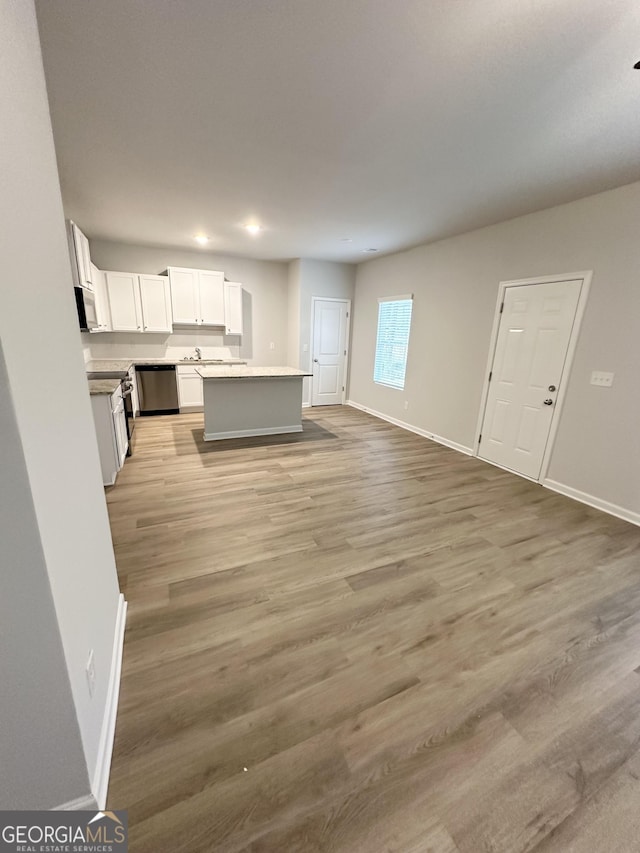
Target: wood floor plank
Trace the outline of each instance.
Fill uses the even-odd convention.
[[[141,419],[136,425],[134,451],[107,497],[119,575],[130,606],[108,807],[129,809],[131,853],[384,853],[445,853],[632,850],[640,830],[636,807],[640,766],[640,529],[348,407],[327,407],[306,412],[303,434],[204,443],[201,414]]]

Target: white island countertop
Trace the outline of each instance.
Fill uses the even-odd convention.
[[[243,378],[247,379],[258,378],[300,378],[313,375],[301,370],[285,366],[271,366],[263,367],[238,365],[234,366],[222,365],[218,366],[197,367],[195,371],[204,379],[234,379]]]

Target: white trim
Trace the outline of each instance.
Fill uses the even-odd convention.
[[[302,407],[303,409],[307,408],[311,408],[311,403],[309,402],[304,402],[302,403]]]
[[[344,350],[345,348],[343,379],[343,389],[341,397],[341,404],[344,405],[346,401],[346,394],[347,382],[350,354],[350,328],[352,309],[352,300],[340,297],[311,296],[311,314],[310,337],[311,350],[310,355],[311,373],[309,385],[309,400],[307,404],[303,403],[303,407],[313,407],[313,384],[315,376],[313,372],[315,317],[315,306],[317,301],[339,302],[347,305],[347,311]]]
[[[469,456],[473,454],[472,448],[458,443],[428,431],[382,413],[351,400],[347,400],[345,404],[406,430],[416,434],[464,454]]]
[[[414,297],[412,292],[411,294],[406,294],[394,296],[382,297],[378,297],[378,303],[394,301],[413,300]]]
[[[95,797],[91,794],[86,795],[62,804],[51,809],[53,811],[95,811],[99,808]]]
[[[544,479],[542,485],[551,490],[556,492],[631,523],[640,526],[640,513],[637,513],[566,485],[550,479]]]
[[[558,391],[544,453],[538,478],[526,478],[541,483],[545,480],[549,467],[555,439],[561,416],[562,409],[570,379],[571,369],[593,275],[591,270],[571,273],[499,282],[498,293],[483,386],[472,455],[485,461],[489,461],[479,455],[480,436],[482,431],[489,390],[489,375],[492,370],[500,325],[501,315],[500,306],[504,302],[506,287],[513,287],[578,280],[582,281],[578,303],[574,317],[561,378],[558,384]],[[519,472],[511,471],[516,475],[523,476]]]
[[[120,684],[124,637],[126,623],[127,603],[122,592],[119,597],[112,655],[111,667],[106,706],[101,733],[98,755],[92,786],[93,796],[99,808],[104,810],[106,803],[114,740]]]
[[[204,433],[204,440],[207,441],[221,440],[235,438],[250,437],[302,432],[303,428],[301,424],[272,427],[259,428],[221,432],[211,433]]]

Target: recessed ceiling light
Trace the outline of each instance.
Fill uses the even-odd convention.
[[[341,237],[341,242],[349,243],[353,242],[352,238],[346,237],[342,238]]]
[[[261,231],[261,227],[259,225],[255,224],[247,224],[249,225],[245,225],[246,230],[252,235],[256,235]]]
[[[639,70],[640,70],[640,61],[639,61],[634,64],[634,69]]]
[[[378,249],[376,248],[366,248],[361,251],[364,253],[374,253],[378,252]]]
[[[194,236],[194,239],[197,243],[201,245],[205,245],[209,242],[209,238],[205,235],[200,234]]]

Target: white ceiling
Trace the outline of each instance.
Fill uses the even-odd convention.
[[[640,54],[640,4],[632,0],[75,0],[39,0],[38,11],[65,209],[90,236],[151,245],[194,246],[193,235],[201,231],[212,237],[208,250],[271,259],[302,257],[349,261],[364,261],[363,249],[373,247],[384,253],[478,227],[640,179],[640,72],[632,69]],[[265,231],[254,239],[240,227],[253,218]]]

